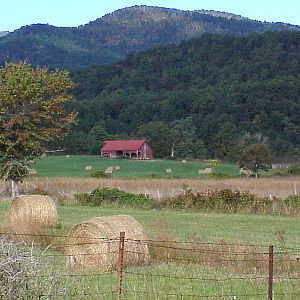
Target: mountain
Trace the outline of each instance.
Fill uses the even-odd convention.
[[[283,31],[277,32],[255,33],[240,37],[222,35],[206,34],[200,38],[183,42],[178,45],[156,47],[146,51],[130,55],[126,59],[110,65],[94,66],[73,72],[72,76],[77,84],[74,94],[75,100],[69,108],[78,111],[79,124],[69,141],[75,142],[79,135],[82,141],[75,144],[88,145],[83,136],[88,136],[99,124],[108,134],[124,137],[146,137],[153,145],[156,155],[163,156],[170,153],[171,137],[176,136],[185,141],[177,151],[177,155],[182,156],[203,157],[204,153],[208,153],[208,157],[228,158],[237,156],[239,149],[252,142],[268,143],[277,156],[292,155],[299,158],[300,133],[300,32]],[[176,147],[180,144],[178,139]]]
[[[199,37],[206,33],[212,33],[236,35],[243,35],[258,31],[281,30],[300,30],[299,26],[277,23],[258,22],[228,13],[202,10],[198,11],[183,11],[165,8],[142,6],[135,6],[118,10],[101,18],[77,28],[63,28],[42,24],[37,24],[23,27],[0,38],[0,62],[25,60],[34,65],[73,69],[92,64],[105,64],[114,62],[125,57],[129,54],[150,48],[154,46],[170,44]]]

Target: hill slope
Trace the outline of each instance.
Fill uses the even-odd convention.
[[[191,156],[200,156],[197,152],[201,147],[202,154],[208,152],[210,156],[227,157],[235,154],[231,151],[250,142],[268,142],[278,156],[299,151],[300,135],[300,32],[286,32],[271,32],[239,37],[216,35],[205,35],[201,38],[174,45],[156,48],[130,56],[125,60],[112,65],[92,67],[75,72],[73,76],[78,85],[75,91],[75,101],[72,107],[79,112],[79,130],[87,135],[97,122],[110,134],[137,136],[145,136],[156,144],[156,152],[162,155],[171,154],[172,135],[188,139],[184,145],[191,144]],[[178,155],[182,155],[190,150],[177,148]]]
[[[300,27],[284,24],[261,23],[230,14],[211,11],[183,11],[172,9],[143,6],[135,6],[116,11],[78,28],[58,28],[53,26],[40,24],[27,26],[8,34],[0,39],[0,62],[25,60],[30,63],[37,65],[72,69],[92,64],[101,64],[110,63],[126,57],[129,53],[136,52],[155,46],[176,43],[193,38],[199,37],[205,33],[211,33],[241,35],[257,31],[292,29],[299,31]]]

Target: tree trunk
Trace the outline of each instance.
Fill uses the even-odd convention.
[[[171,151],[171,156],[173,159],[174,155],[175,150],[174,152],[175,140],[172,144]]]
[[[12,180],[11,190],[11,192],[12,190],[11,195],[13,199],[19,196],[19,194],[18,181],[14,180]]]

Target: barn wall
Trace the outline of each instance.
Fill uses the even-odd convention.
[[[140,149],[139,150],[141,154],[141,159],[152,159],[153,157],[153,152],[151,148],[148,144],[149,143],[144,143]]]

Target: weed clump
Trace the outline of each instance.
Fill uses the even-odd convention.
[[[300,196],[290,196],[283,199],[274,197],[273,198],[265,197],[259,197],[247,191],[232,190],[228,189],[223,189],[212,191],[208,191],[204,193],[193,193],[191,189],[185,189],[182,193],[174,197],[167,197],[160,201],[153,202],[153,208],[182,209],[197,210],[216,211],[234,213],[240,212],[259,213],[277,213],[287,215],[298,215],[300,210]]]
[[[138,195],[131,193],[115,188],[110,188],[104,187],[102,188],[98,188],[94,189],[91,193],[79,193],[75,194],[75,198],[79,204],[84,205],[94,206],[109,205],[115,205],[133,207],[149,207],[152,201],[151,197],[140,194]]]
[[[111,174],[108,174],[103,171],[99,170],[94,170],[96,171],[91,171],[90,174],[91,177],[98,178],[111,178]]]
[[[41,295],[46,294],[46,291],[50,289],[54,283],[50,280],[45,279],[41,274],[47,267],[41,259],[41,254],[38,254],[31,248],[26,247],[20,243],[15,243],[4,236],[0,236],[0,299],[5,300],[34,299],[40,299]]]
[[[228,189],[224,189],[213,191],[208,191],[205,193],[193,193],[191,189],[186,189],[184,192],[175,197],[168,197],[164,199],[161,205],[167,208],[177,209],[212,210],[216,210],[230,212],[236,212],[250,203],[254,203],[256,199],[256,196],[248,192],[235,191]]]

